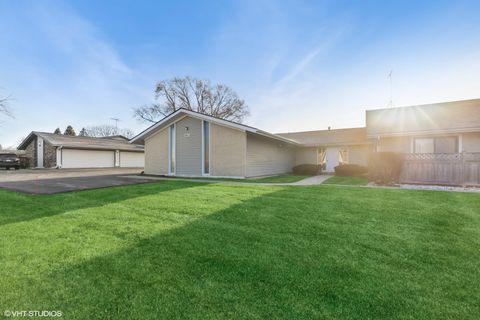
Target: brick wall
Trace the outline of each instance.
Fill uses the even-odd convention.
[[[28,160],[28,167],[36,167],[37,165],[37,139],[36,137],[32,139],[32,141],[27,146],[25,149],[25,156]]]
[[[53,146],[49,144],[44,141],[44,167],[46,168],[50,168],[55,167],[57,166],[56,161],[56,147]]]

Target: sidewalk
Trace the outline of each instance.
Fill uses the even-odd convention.
[[[310,177],[296,182],[290,183],[261,183],[251,182],[231,181],[225,180],[205,179],[195,179],[172,177],[165,177],[157,176],[159,177],[151,176],[145,176],[139,175],[137,176],[124,176],[127,178],[137,178],[149,180],[170,181],[186,181],[190,182],[213,183],[234,184],[247,185],[251,185],[274,186],[300,186],[317,185],[322,183],[326,180],[333,175],[319,175]]]

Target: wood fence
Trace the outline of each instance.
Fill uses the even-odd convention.
[[[480,153],[458,153],[454,154],[405,154],[403,170],[400,179],[400,183],[425,184],[443,185],[466,186],[480,186]]]

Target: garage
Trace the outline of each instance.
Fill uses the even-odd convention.
[[[114,167],[115,163],[115,152],[113,151],[84,150],[67,149],[61,149],[61,158],[62,168],[101,168]]]
[[[113,168],[117,167],[130,168],[144,168],[144,146],[131,143],[126,137],[120,136],[98,137],[75,136],[33,131],[29,135],[18,147],[19,150],[25,150],[25,154],[28,160],[28,167],[43,168],[73,169],[76,168]]]
[[[122,151],[119,153],[120,162],[119,160],[120,167],[144,167],[144,153],[142,152],[128,152]]]

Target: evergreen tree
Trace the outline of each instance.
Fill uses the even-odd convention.
[[[71,125],[68,125],[64,133],[64,135],[75,136],[76,136],[76,135],[75,131]]]
[[[62,134],[60,129],[58,128],[56,128],[54,132],[54,134],[62,135],[60,134]]]
[[[79,131],[79,136],[85,137],[88,136],[87,132],[85,128],[82,128],[80,132]]]

